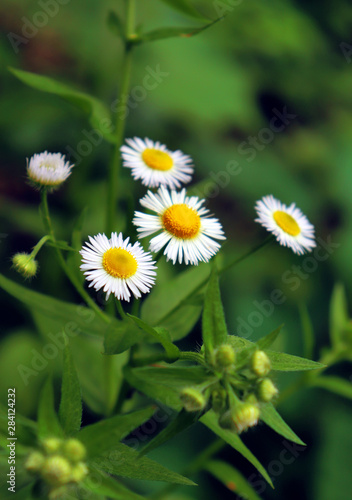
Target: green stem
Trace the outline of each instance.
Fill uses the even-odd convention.
[[[119,313],[122,320],[124,320],[128,319],[128,318],[124,310],[120,300],[116,300],[116,303],[117,309]]]
[[[70,281],[82,298],[96,313],[99,317],[107,323],[111,322],[110,318],[104,314],[87,292],[84,289],[79,281],[76,276],[67,265],[67,264],[60,249],[57,247],[55,247],[56,254],[61,267]],[[41,209],[43,221],[46,231],[49,233],[51,241],[55,244],[57,240],[53,228],[49,212],[47,197],[47,190],[42,188],[41,193]]]
[[[122,76],[119,104],[116,114],[116,122],[115,131],[116,143],[109,169],[108,184],[106,222],[106,231],[109,235],[115,228],[115,214],[119,191],[118,181],[121,164],[121,159],[120,150],[124,136],[126,117],[128,113],[128,94],[130,86],[132,62],[132,53],[133,43],[131,43],[130,38],[134,30],[135,8],[135,0],[127,0],[126,27],[123,59],[121,72]]]
[[[45,235],[47,236],[42,237],[39,242],[35,245],[30,255],[31,259],[35,259],[35,258],[39,251],[46,242],[51,239],[51,236],[49,235]]]

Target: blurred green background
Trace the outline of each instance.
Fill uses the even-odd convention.
[[[302,356],[302,332],[297,305],[307,303],[316,337],[315,356],[329,344],[328,309],[334,282],[343,281],[352,302],[352,91],[352,52],[352,6],[347,0],[325,1],[254,0],[232,1],[194,1],[209,19],[228,12],[227,18],[196,37],[165,40],[137,47],[134,57],[131,103],[125,136],[150,137],[193,156],[196,169],[195,182],[204,181],[196,194],[209,197],[208,207],[221,219],[228,239],[223,254],[239,254],[263,239],[266,233],[254,221],[254,201],[270,193],[288,205],[295,201],[315,226],[318,237],[340,244],[326,261],[319,263],[316,270],[303,274],[295,288],[284,276],[298,275],[291,266],[302,266],[304,259],[275,244],[231,271],[221,281],[230,332],[244,334],[238,330],[239,322],[249,324],[250,316],[274,289],[280,289],[287,300],[248,332],[252,341],[284,322],[281,349]],[[105,179],[111,146],[97,140],[91,126],[77,109],[56,97],[26,87],[7,71],[8,66],[48,75],[98,97],[111,106],[119,89],[122,43],[107,29],[106,18],[110,7],[123,14],[123,1],[72,0],[60,6],[59,12],[14,50],[9,33],[21,35],[42,8],[37,0],[2,0],[0,10],[1,109],[0,120],[1,165],[0,176],[0,250],[1,272],[12,279],[21,281],[10,268],[13,253],[31,249],[43,233],[38,211],[38,194],[25,183],[26,158],[45,150],[67,154],[77,165],[68,183],[49,199],[59,237],[69,240],[73,225],[88,200],[88,214],[84,227],[84,236],[104,231]],[[294,396],[280,408],[285,418],[309,446],[275,478],[275,492],[267,487],[261,496],[268,499],[346,500],[352,491],[350,450],[352,446],[350,402],[317,389]],[[47,372],[42,372],[25,388],[16,367],[31,362],[31,349],[39,349],[43,341],[26,309],[2,293],[0,372],[1,401],[6,401],[7,387],[16,385],[18,391],[17,410],[34,417],[38,391]],[[152,456],[179,471],[207,443],[211,436],[200,427],[156,452]],[[79,300],[54,263],[52,249],[45,249],[40,256],[40,274],[28,286],[63,299]],[[170,26],[199,26],[198,22],[176,13],[159,0],[138,1],[137,17],[144,30]],[[244,440],[266,467],[279,458],[283,440],[263,426],[246,434]],[[189,499],[235,498],[222,485],[202,474],[198,490],[181,489],[173,498]],[[134,188],[135,201],[146,191],[133,183],[127,170],[123,173],[118,230],[130,230],[128,210],[132,203],[128,193]],[[231,450],[222,454],[248,477],[256,472]],[[272,118],[286,109],[291,116],[282,131],[269,132]],[[143,91],[143,78],[158,68],[164,73],[155,89]],[[200,339],[198,327],[181,345],[193,350]],[[352,382],[351,364],[345,363],[334,370]],[[281,390],[293,377],[278,378]],[[171,264],[162,264],[165,275],[172,276]],[[87,409],[87,420],[96,418],[92,410]],[[239,162],[234,175],[228,169]]]

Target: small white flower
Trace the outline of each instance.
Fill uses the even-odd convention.
[[[138,228],[139,237],[143,238],[159,231],[162,232],[150,240],[150,251],[157,252],[165,246],[164,255],[175,264],[177,260],[182,263],[197,265],[199,261],[207,262],[220,248],[220,244],[213,239],[222,240],[226,239],[221,225],[217,218],[208,217],[209,210],[202,206],[205,201],[194,196],[188,197],[184,188],[181,192],[169,191],[162,185],[155,194],[150,191],[140,200],[141,205],[155,212],[158,215],[152,215],[136,212],[133,222]]]
[[[133,139],[126,139],[128,146],[122,145],[121,150],[123,161],[123,166],[131,169],[134,180],[142,179],[142,184],[152,188],[164,185],[173,189],[181,187],[182,183],[186,183],[190,182],[193,171],[191,158],[183,153],[179,150],[173,152],[168,150],[165,145],[153,141],[147,138],[143,141],[142,139],[136,137]]]
[[[82,259],[81,269],[84,273],[87,280],[91,282],[89,286],[93,286],[97,290],[103,289],[106,294],[107,300],[112,292],[117,299],[129,301],[132,293],[136,298],[140,298],[142,293],[148,293],[155,282],[156,270],[150,253],[144,251],[139,242],[133,244],[129,243],[129,238],[123,239],[123,234],[111,233],[110,241],[105,234],[99,234],[93,237],[89,236],[89,240],[80,252]]]
[[[58,186],[66,180],[71,175],[71,171],[73,167],[70,163],[65,161],[65,156],[58,153],[48,153],[46,150],[44,153],[36,154],[27,161],[27,174],[30,180],[38,187],[48,187],[53,188]]]
[[[256,202],[255,208],[259,218],[254,221],[259,223],[270,232],[274,234],[277,240],[281,245],[289,247],[296,253],[300,255],[311,251],[316,245],[314,238],[314,226],[309,222],[307,218],[295,204],[293,203],[288,207],[275,198],[271,195],[262,198],[262,200]]]

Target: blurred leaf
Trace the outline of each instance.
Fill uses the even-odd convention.
[[[190,0],[160,0],[164,3],[168,5],[175,10],[176,10],[188,16],[201,20],[205,20],[204,16],[199,13],[199,11],[194,8]]]
[[[28,72],[13,68],[9,68],[11,73],[24,83],[38,90],[56,95],[64,99],[77,107],[87,114],[91,125],[109,142],[114,143],[116,139],[111,132],[107,132],[107,129],[110,129],[112,123],[109,111],[105,105],[96,98],[72,88],[65,84],[58,82],[51,78],[33,73]]]
[[[345,290],[342,284],[337,283],[334,288],[330,304],[330,333],[331,341],[334,346],[344,341],[344,333],[347,327],[349,319],[347,301]]]
[[[85,280],[84,274],[80,271],[81,257],[79,251],[82,246],[82,233],[83,225],[85,221],[87,213],[87,207],[85,207],[76,221],[73,228],[71,240],[71,244],[72,248],[77,251],[74,253],[69,253],[67,257],[67,264],[71,270],[76,276],[76,278],[82,285]]]
[[[38,436],[40,439],[44,439],[48,437],[61,437],[63,434],[55,409],[54,404],[54,396],[53,385],[51,377],[49,377],[43,388],[41,392],[38,410]]]
[[[128,315],[140,328],[153,337],[163,346],[168,358],[169,362],[176,361],[179,357],[180,353],[178,347],[173,344],[170,337],[169,333],[164,329],[158,328],[160,329],[155,329],[137,317],[130,314]]]
[[[215,348],[222,344],[226,343],[228,334],[223,307],[221,299],[218,274],[214,267],[208,284],[205,299],[202,320],[202,334],[205,352],[205,356],[207,360],[211,360],[212,354]]]
[[[132,431],[137,428],[152,416],[155,410],[154,408],[147,408],[127,414],[115,416],[84,427],[82,429],[77,436],[80,441],[84,444],[87,450],[87,454],[88,458],[93,458],[102,454],[111,449]]]
[[[270,477],[267,472],[264,468],[256,458],[244,444],[238,435],[230,430],[226,430],[220,427],[218,423],[218,416],[211,410],[201,417],[200,421],[214,432],[218,436],[229,444],[252,464],[261,474],[273,488],[273,484]]]
[[[211,460],[205,464],[204,469],[213,475],[217,479],[227,488],[231,491],[244,498],[248,500],[261,500],[252,487],[239,471],[233,467],[229,464],[220,460]]]
[[[91,480],[89,476],[81,483],[84,488],[90,492],[101,495],[105,498],[106,497],[118,500],[142,500],[143,497],[131,491],[121,484],[103,472],[93,467],[92,474],[95,480]],[[89,495],[87,498],[91,497]]]
[[[303,335],[304,345],[304,356],[309,359],[313,358],[314,344],[315,342],[313,326],[311,320],[308,310],[307,306],[304,304],[300,304],[299,309]]]
[[[112,33],[118,37],[124,39],[125,37],[125,32],[124,25],[122,21],[117,13],[111,10],[108,12],[107,21],[107,25],[111,33]]]
[[[260,415],[260,419],[266,423],[270,427],[279,434],[288,439],[296,443],[302,445],[306,445],[293,431],[286,423],[271,403],[267,403],[261,407]]]
[[[110,474],[122,477],[134,479],[158,481],[163,481],[178,484],[195,485],[192,481],[166,468],[157,462],[146,457],[141,457],[139,453],[134,449],[122,443],[115,445],[113,452],[106,456],[101,456],[91,463],[92,465]]]
[[[281,331],[284,325],[283,324],[270,333],[257,341],[256,344],[257,345],[259,349],[264,350],[266,349],[274,343]]]
[[[82,416],[82,399],[80,386],[67,337],[65,337],[65,343],[63,369],[61,394],[61,398],[59,412],[60,421],[66,435],[72,435],[80,429]]]
[[[283,371],[295,371],[312,370],[325,368],[326,366],[321,363],[289,354],[276,352],[276,351],[267,350],[266,352],[271,362],[272,370]]]
[[[56,241],[54,242],[49,240],[47,243],[48,246],[51,246],[65,251],[76,252],[76,250],[72,247],[65,241]]]
[[[205,368],[198,366],[183,367],[179,366],[170,367],[172,366],[159,365],[158,367],[152,366],[132,369],[135,374],[146,382],[153,384],[161,384],[176,388],[180,390],[186,386],[201,384],[206,380],[209,380],[210,377]]]
[[[333,376],[323,376],[321,377],[317,377],[311,381],[311,386],[323,388],[340,396],[345,397],[352,400],[352,383],[339,377]]]

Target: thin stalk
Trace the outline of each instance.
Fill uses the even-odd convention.
[[[55,247],[56,254],[61,267],[72,284],[76,290],[91,309],[103,320],[107,323],[110,323],[110,318],[104,314],[102,310],[101,310],[90,296],[85,290],[75,275],[68,266],[65,260],[61,251],[58,247]],[[53,228],[49,212],[47,197],[47,190],[44,188],[41,192],[41,208],[42,216],[45,228],[54,244],[57,242],[55,234]]]
[[[120,300],[116,300],[116,303],[117,309],[119,313],[122,320],[127,320],[128,318],[124,310]]]
[[[119,184],[118,182],[121,163],[120,149],[123,141],[127,114],[128,114],[128,94],[130,86],[132,62],[132,53],[133,43],[131,43],[130,38],[134,31],[135,7],[135,0],[127,0],[126,27],[123,59],[121,72],[122,77],[119,102],[119,106],[116,112],[116,118],[115,133],[116,141],[112,159],[109,166],[107,199],[106,218],[106,231],[109,235],[115,228],[115,214],[119,191]]]
[[[35,259],[35,258],[39,251],[46,242],[51,239],[51,236],[49,235],[45,235],[47,236],[42,237],[38,243],[34,246],[32,251],[30,255],[31,259]]]

